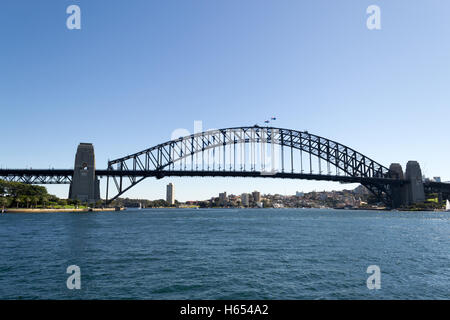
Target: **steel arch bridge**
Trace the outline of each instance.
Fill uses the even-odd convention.
[[[107,170],[97,171],[98,176],[107,176],[107,186],[106,199],[109,203],[143,180],[148,177],[162,178],[166,176],[243,177],[286,178],[360,183],[367,187],[376,197],[388,205],[392,204],[392,186],[404,184],[406,180],[400,180],[396,174],[377,162],[349,147],[335,141],[303,131],[271,127],[256,126],[250,127],[239,127],[214,130],[198,133],[165,142],[139,152],[124,157],[109,161]],[[112,178],[112,198],[110,191],[110,178]]]

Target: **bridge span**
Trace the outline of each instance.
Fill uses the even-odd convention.
[[[351,148],[335,141],[312,134],[308,132],[281,128],[252,126],[221,129],[202,132],[168,141],[130,155],[109,161],[106,169],[96,169],[94,151],[92,144],[81,143],[78,148],[75,161],[74,169],[0,169],[0,178],[10,181],[16,181],[35,184],[70,184],[69,198],[87,201],[96,201],[100,198],[98,177],[107,178],[106,195],[106,202],[112,201],[146,178],[153,177],[160,179],[168,176],[191,177],[253,177],[295,179],[359,183],[368,188],[377,198],[388,206],[395,207],[425,200],[425,192],[440,192],[446,195],[450,194],[450,184],[423,182],[419,164],[414,161],[408,162],[405,173],[400,164],[392,164],[388,168]]]

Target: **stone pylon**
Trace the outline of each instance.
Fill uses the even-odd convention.
[[[407,205],[407,185],[403,185],[399,186],[392,186],[392,200],[393,204],[392,204],[394,208],[399,208],[403,206]],[[404,179],[404,175],[402,167],[399,163],[392,163],[389,168],[393,175],[393,178],[397,179],[402,180]]]
[[[80,143],[77,149],[76,158],[75,156],[74,173],[70,187],[69,196],[70,199],[79,200],[83,202],[94,203],[100,199],[100,193],[99,182],[95,172],[95,159],[94,148],[91,143]]]
[[[407,203],[412,204],[425,201],[425,195],[422,174],[421,169],[419,163],[416,161],[408,161],[405,172],[405,179],[409,181],[409,184],[407,184]]]

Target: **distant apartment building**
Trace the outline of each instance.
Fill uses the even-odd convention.
[[[226,205],[227,203],[227,193],[225,192],[221,193],[219,193],[219,205]]]
[[[253,198],[253,201],[257,202],[261,202],[261,196],[260,192],[256,191],[255,190],[252,194]]]
[[[166,196],[166,200],[169,205],[174,205],[175,203],[174,189],[174,185],[171,183],[170,182],[167,186]]]
[[[327,200],[328,196],[329,195],[325,192],[323,192],[319,194],[319,200],[323,201]]]
[[[243,193],[241,196],[241,205],[244,206],[249,206],[249,194],[247,193]]]

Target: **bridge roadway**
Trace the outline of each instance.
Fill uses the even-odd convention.
[[[113,170],[101,169],[96,171],[96,175],[100,178],[105,177],[155,177],[159,179],[165,177],[175,176],[182,177],[251,177],[297,179],[325,181],[330,181],[346,183],[381,183],[393,185],[402,185],[408,183],[408,181],[388,178],[378,178],[356,177],[340,175],[314,174],[278,172],[274,173],[269,172],[251,171],[201,171],[167,170],[160,171],[156,170],[147,171],[137,170]],[[70,184],[74,171],[73,169],[0,169],[0,178],[5,180],[35,184]],[[450,193],[450,183],[425,181],[424,186],[431,192],[443,192]]]
[[[402,185],[408,183],[408,181],[389,178],[363,177],[339,175],[317,174],[298,173],[276,172],[246,171],[226,171],[212,170],[208,171],[168,170],[150,170],[146,171],[140,170],[111,170],[101,169],[95,171],[98,178],[107,177],[155,177],[158,179],[171,176],[186,177],[250,177],[295,179],[312,180],[341,182],[344,183],[377,183],[395,185]],[[0,178],[9,181],[14,181],[32,184],[70,184],[74,171],[73,169],[0,169]]]
[[[269,172],[251,171],[213,171],[155,170],[150,170],[146,171],[140,170],[110,170],[103,169],[95,171],[98,178],[106,177],[117,178],[128,180],[141,179],[148,177],[154,177],[158,179],[174,176],[183,177],[242,177],[296,179],[326,181],[345,183],[375,184],[395,186],[400,186],[409,183],[409,181],[389,178],[363,177],[339,175],[296,173],[278,172],[273,173]],[[0,169],[0,179],[31,184],[70,184],[74,173],[74,169]],[[426,193],[441,193],[446,199],[450,198],[450,183],[424,181],[424,188]]]

